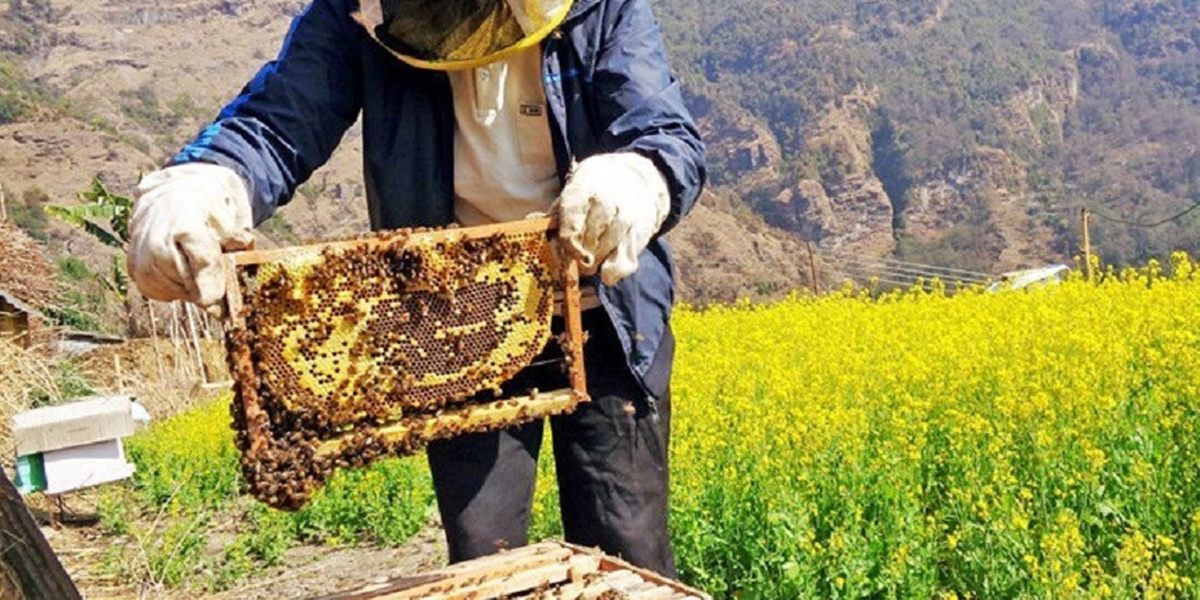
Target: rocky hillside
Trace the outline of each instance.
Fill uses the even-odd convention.
[[[769,296],[808,283],[804,241],[815,242],[824,278],[835,279],[841,270],[839,257],[884,258],[988,272],[1069,260],[1077,245],[1076,214],[1086,204],[1097,212],[1092,238],[1107,260],[1133,261],[1174,248],[1200,250],[1200,219],[1186,217],[1155,228],[1132,227],[1115,221],[1150,222],[1178,213],[1195,199],[1200,160],[1192,147],[1200,132],[1199,5],[1189,0],[1020,0],[998,3],[981,0],[654,0],[675,65],[709,146],[713,183],[696,214],[674,233],[685,297],[696,301]],[[62,253],[91,256],[89,243],[44,220],[39,208],[46,203],[68,203],[97,173],[117,191],[129,192],[141,173],[154,168],[204,125],[275,50],[304,0],[188,0],[167,4],[143,0],[9,0],[0,11],[0,180],[10,215]],[[359,132],[353,128],[331,161],[264,230],[265,243],[285,244],[344,235],[365,229]]]
[[[1067,259],[1077,248],[1076,214],[1085,205],[1097,213],[1092,237],[1107,261],[1136,261],[1177,248],[1200,250],[1200,220],[1189,216],[1151,229],[1127,224],[1155,222],[1183,211],[1200,197],[1194,143],[1200,130],[1200,3],[1183,0],[1017,0],[999,3],[982,0],[850,0],[770,1],[659,0],[659,13],[695,109],[705,123],[719,190],[731,190],[769,221],[829,250],[964,267],[989,272]]]

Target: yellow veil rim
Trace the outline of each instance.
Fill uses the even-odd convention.
[[[417,58],[398,52],[384,44],[376,36],[373,29],[361,14],[355,14],[356,19],[367,29],[370,36],[396,58],[409,65],[421,69],[439,71],[458,71],[482,67],[510,57],[539,44],[564,22],[575,0],[567,0],[553,13],[545,25],[533,32],[528,34],[517,43],[482,57],[463,60],[443,60],[431,61]]]

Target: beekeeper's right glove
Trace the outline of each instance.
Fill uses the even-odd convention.
[[[201,163],[190,163],[165,168],[147,175],[140,184],[130,223],[130,242],[128,248],[128,269],[131,277],[144,296],[155,300],[166,301],[185,300],[203,307],[217,306],[224,296],[226,280],[223,252],[244,249],[253,242],[253,217],[246,186],[236,172],[224,166]]]
[[[588,275],[598,271],[604,284],[612,286],[638,269],[638,257],[661,227],[670,210],[670,199],[667,183],[655,164],[647,157],[631,152],[594,155],[583,160],[574,167],[558,200],[559,235],[567,252],[579,260],[583,274]]]

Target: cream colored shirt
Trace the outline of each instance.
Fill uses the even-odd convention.
[[[561,191],[554,155],[541,72],[541,51],[535,46],[507,59],[479,68],[449,73],[453,96],[456,130],[454,143],[455,177],[455,218],[461,225],[470,226],[524,219],[530,213],[546,210]]]

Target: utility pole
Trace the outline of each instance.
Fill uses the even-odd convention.
[[[815,294],[819,295],[822,293],[819,275],[816,265],[814,248],[811,241],[806,241],[809,263],[811,280]]]
[[[1089,208],[1085,207],[1081,209],[1082,250],[1085,267],[1086,278],[1089,282],[1093,281],[1093,270],[1091,256],[1089,223],[1090,213]]]
[[[5,193],[3,187],[0,187],[0,221],[4,221],[7,220],[6,198]]]

